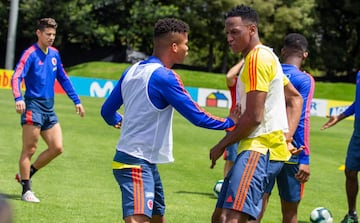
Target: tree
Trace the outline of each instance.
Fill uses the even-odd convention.
[[[329,78],[348,77],[342,80],[351,80],[356,70],[360,68],[360,13],[360,2],[353,0],[330,1],[322,0],[244,0],[240,2],[236,0],[150,0],[146,1],[134,0],[65,0],[61,1],[53,0],[28,0],[20,1],[20,5],[16,49],[16,57],[19,58],[22,51],[36,40],[35,31],[37,20],[42,17],[54,17],[59,24],[55,46],[62,51],[64,65],[68,66],[91,60],[102,60],[106,57],[113,55],[112,60],[124,62],[126,49],[130,48],[150,55],[152,50],[152,29],[156,20],[165,17],[175,17],[186,21],[190,26],[189,44],[191,52],[185,61],[186,65],[199,67],[208,71],[224,72],[239,59],[239,55],[235,55],[230,52],[224,33],[224,15],[229,9],[238,4],[243,4],[251,6],[256,9],[260,16],[259,31],[261,39],[264,44],[274,48],[275,52],[279,54],[284,36],[291,32],[298,32],[303,34],[309,39],[310,56],[305,65],[306,70],[319,70],[325,73]],[[0,54],[5,55],[10,0],[0,0]],[[4,66],[4,56],[0,56],[0,65]]]
[[[335,80],[340,76],[346,76],[350,78],[340,79],[346,81],[354,81],[354,77],[356,70],[360,68],[360,18],[359,14],[360,6],[360,2],[353,0],[330,1],[322,0],[317,0],[317,5],[316,10],[319,19],[317,25],[317,31],[315,34],[318,40],[316,50],[321,60],[319,61],[321,66],[319,68],[325,71],[327,78]]]

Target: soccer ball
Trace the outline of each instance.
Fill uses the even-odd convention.
[[[327,208],[323,207],[318,207],[313,210],[312,211],[310,215],[310,222],[313,223],[331,223],[333,222],[333,218],[331,213]]]
[[[223,180],[218,180],[215,184],[213,188],[213,192],[216,198],[217,198],[221,190],[222,184],[223,184]]]

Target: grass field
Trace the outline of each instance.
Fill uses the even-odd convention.
[[[82,76],[106,79],[117,80],[120,76],[123,71],[130,65],[128,64],[121,63],[99,62],[91,62],[87,63],[81,64],[72,67],[66,68],[70,76]],[[192,87],[197,87],[219,89],[227,89],[225,81],[225,74],[202,72],[198,71],[184,70],[176,70],[177,73],[180,74],[185,86]],[[336,83],[320,82],[316,82],[314,98],[317,98],[339,100],[351,101],[354,99],[355,85],[351,83]]]
[[[33,178],[33,189],[41,200],[40,204],[31,204],[20,201],[21,186],[14,180],[14,176],[18,169],[18,162],[21,146],[21,129],[19,123],[19,116],[15,113],[14,104],[10,90],[0,90],[1,112],[2,116],[0,132],[0,192],[8,197],[15,215],[15,223],[100,223],[121,222],[120,193],[111,171],[111,163],[115,145],[119,135],[119,131],[107,126],[98,113],[104,99],[86,97],[82,98],[86,111],[86,117],[82,119],[75,114],[74,107],[69,99],[63,95],[56,96],[56,110],[62,125],[65,149],[64,153],[45,168],[39,171]],[[224,132],[204,129],[193,126],[175,112],[174,123],[174,154],[176,161],[170,164],[158,165],[164,184],[167,208],[166,217],[169,223],[204,223],[209,222],[216,200],[212,194],[212,187],[215,182],[222,177],[223,161],[219,161],[215,169],[211,170],[208,156],[209,150],[224,134]],[[312,151],[311,162],[311,168],[312,172],[310,181],[306,184],[305,195],[299,210],[299,223],[308,222],[310,211],[315,207],[324,206],[330,209],[334,216],[334,222],[339,222],[346,212],[346,202],[344,186],[344,173],[337,168],[343,164],[347,145],[352,129],[352,121],[345,120],[334,127],[325,131],[318,130],[327,119],[312,116],[311,147]],[[277,223],[281,221],[279,202],[276,189],[275,190],[264,218],[263,223]],[[227,109],[206,108],[211,112],[220,116],[227,116]],[[44,149],[44,143],[41,141],[36,155]]]

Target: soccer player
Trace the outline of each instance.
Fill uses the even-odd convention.
[[[356,210],[356,203],[358,191],[359,184],[358,183],[358,173],[360,170],[360,164],[359,160],[360,152],[360,136],[359,138],[360,125],[360,69],[357,74],[356,81],[356,93],[354,102],[342,113],[338,115],[334,116],[330,116],[328,121],[322,126],[322,130],[326,129],[336,124],[347,117],[353,115],[355,116],[353,133],[348,146],[346,158],[345,163],[345,172],[346,180],[345,185],[347,198],[348,208],[348,212],[345,216],[341,223],[358,223],[358,216]]]
[[[299,123],[293,137],[293,142],[297,147],[301,147],[302,149],[299,155],[293,155],[284,165],[278,175],[271,178],[269,183],[265,190],[263,201],[262,211],[256,222],[260,222],[267,206],[271,192],[274,186],[276,180],[281,201],[282,219],[282,223],[297,223],[297,212],[299,203],[303,196],[304,190],[304,183],[308,181],[310,173],[309,163],[310,145],[310,114],[311,104],[314,92],[315,82],[311,75],[301,70],[301,65],[308,55],[307,49],[308,45],[307,39],[302,35],[298,33],[290,33],[284,39],[284,44],[281,53],[283,61],[282,67],[285,74],[301,95],[304,101],[301,115]]]
[[[154,42],[153,54],[147,59],[133,65],[124,72],[119,81],[101,108],[101,115],[108,124],[117,128],[122,127],[121,135],[117,144],[112,166],[114,175],[120,187],[122,194],[122,201],[123,217],[126,223],[133,222],[148,222],[161,223],[165,222],[165,207],[163,187],[157,167],[158,163],[168,163],[174,161],[172,150],[172,120],[174,108],[194,125],[205,128],[223,130],[234,126],[238,116],[236,111],[229,116],[232,118],[218,118],[201,109],[198,104],[193,101],[183,85],[180,76],[170,69],[175,63],[179,64],[183,62],[188,52],[188,37],[189,27],[185,22],[172,18],[165,18],[157,21],[154,28],[153,44]],[[124,118],[116,111],[123,105],[124,107]]]
[[[287,142],[291,142],[293,132],[289,131],[284,97],[297,99],[302,106],[302,97],[289,82],[287,97],[284,92],[284,75],[278,58],[270,48],[261,44],[258,33],[258,13],[249,6],[240,5],[233,8],[225,15],[225,31],[229,45],[234,53],[241,53],[245,61],[244,66],[238,80],[238,89],[240,102],[241,114],[235,129],[218,142],[210,151],[211,169],[215,166],[217,160],[227,146],[239,141],[239,153],[232,168],[225,179],[212,217],[212,222],[235,222],[244,223],[251,219],[257,218],[261,209],[261,200],[267,180],[269,157],[278,160],[280,169],[284,161],[288,160],[291,154],[288,149]],[[293,119],[299,120],[300,114]]]
[[[236,92],[237,82],[238,76],[242,67],[243,67],[244,61],[242,58],[239,62],[232,67],[230,69],[227,73],[226,76],[226,83],[229,90],[230,92],[232,105],[231,103],[230,113],[231,112],[236,109]],[[224,158],[225,162],[224,167],[224,176],[225,178],[227,174],[233,165],[235,161],[237,154],[238,147],[239,143],[237,142],[227,147],[224,153]]]
[[[63,152],[62,131],[54,110],[54,87],[56,78],[75,105],[75,109],[76,113],[83,117],[85,112],[80,100],[73,87],[63,67],[59,52],[52,46],[56,35],[57,24],[55,20],[51,18],[43,18],[39,20],[36,32],[37,38],[37,42],[24,51],[18,63],[12,76],[11,84],[15,103],[16,112],[21,115],[22,135],[23,146],[19,162],[20,174],[16,174],[16,180],[22,184],[22,200],[28,202],[40,202],[31,189],[31,177],[38,171]],[[40,135],[48,146],[37,158],[32,165],[30,160],[36,151],[38,142]],[[23,79],[26,87],[25,94],[22,96],[21,87]]]

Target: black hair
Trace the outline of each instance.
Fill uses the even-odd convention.
[[[183,33],[187,33],[189,32],[189,28],[188,24],[181,20],[180,20],[173,18],[165,18],[163,19],[159,19],[156,23],[154,29],[154,37],[158,37],[171,32]]]
[[[306,52],[308,47],[308,42],[306,38],[301,34],[297,33],[289,33],[284,39],[284,48],[287,48],[296,50],[304,52]]]
[[[57,24],[55,20],[56,19],[50,18],[43,18],[38,21],[37,28],[41,31],[42,31],[46,28],[52,28],[57,29]]]
[[[246,6],[242,4],[234,7],[228,12],[225,15],[225,19],[229,18],[230,17],[241,17],[243,21],[244,20],[247,20],[252,22],[256,24],[254,25],[257,25],[259,21],[259,17],[255,9],[252,8],[248,6]]]

